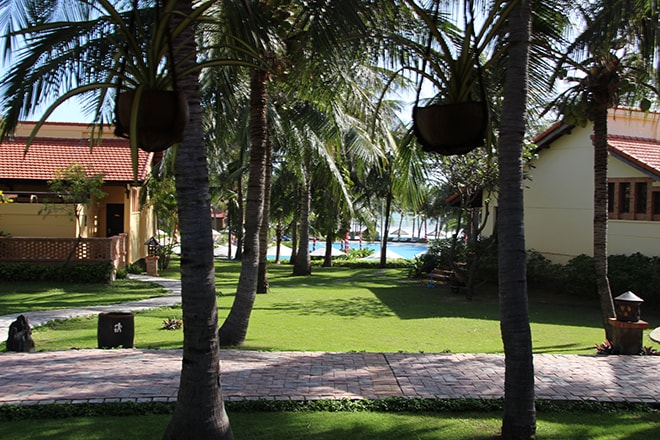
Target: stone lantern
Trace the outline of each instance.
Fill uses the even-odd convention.
[[[144,243],[147,247],[147,256],[145,257],[146,267],[147,274],[151,276],[159,276],[158,271],[158,262],[159,258],[158,254],[158,250],[161,246],[159,242],[153,236]]]
[[[636,295],[632,291],[628,291],[614,298],[616,320],[628,322],[635,322],[640,320],[641,314],[641,304],[645,301]]]
[[[609,322],[613,327],[613,339],[612,343],[614,351],[618,354],[627,355],[637,355],[641,353],[643,348],[642,342],[643,334],[643,330],[650,326],[647,322],[640,319],[641,313],[641,304],[644,301],[631,291],[628,291],[614,298],[616,318],[610,318]]]

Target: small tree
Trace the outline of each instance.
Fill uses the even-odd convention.
[[[174,247],[178,242],[176,238],[176,231],[178,223],[177,203],[175,189],[175,182],[173,177],[161,177],[151,176],[146,183],[146,191],[142,195],[148,194],[148,200],[144,201],[149,205],[152,206],[158,222],[158,227],[168,236],[161,244],[162,245],[159,251],[159,258],[158,262],[160,271],[168,268],[169,263]]]
[[[104,183],[102,174],[88,174],[83,165],[75,161],[74,163],[63,169],[54,170],[55,178],[49,181],[49,186],[52,192],[56,193],[63,203],[71,205],[70,216],[76,221],[79,239],[81,236],[81,217],[84,208],[95,201],[97,202],[109,195],[100,189]],[[52,212],[53,206],[48,204],[42,211],[46,215]]]
[[[12,199],[4,195],[2,190],[0,190],[0,204],[12,203],[13,201]]]

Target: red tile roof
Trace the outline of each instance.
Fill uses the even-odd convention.
[[[73,139],[69,138],[49,138],[39,137],[35,138],[28,151],[24,154],[27,137],[17,137],[10,140],[6,140],[0,144],[0,179],[41,180],[50,180],[54,178],[54,170],[65,168],[75,162],[82,164],[93,174],[103,174],[105,182],[130,182],[134,180],[133,176],[130,147],[128,140],[117,138],[104,138],[100,145],[95,146],[90,150],[88,138]],[[144,180],[149,170],[149,166],[153,158],[153,154],[140,150],[138,157],[138,181]]]
[[[614,135],[608,135],[608,141],[609,151],[627,161],[632,165],[642,169],[660,178],[660,140]]]

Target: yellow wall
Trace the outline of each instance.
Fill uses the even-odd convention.
[[[632,111],[625,109],[609,110],[608,129],[609,133],[627,136],[648,138],[655,139],[660,139],[660,113],[652,113],[646,114],[639,111]]]
[[[88,138],[91,133],[91,129],[87,124],[81,123],[46,123],[39,129],[38,136],[41,137],[69,138],[77,139]],[[34,122],[20,122],[16,128],[15,132],[15,136],[29,136],[36,123]],[[104,137],[113,136],[112,131],[109,127],[104,129],[103,134]]]
[[[540,252],[555,262],[563,263],[580,254],[593,255],[593,148],[591,142],[591,125],[585,128],[575,127],[571,133],[563,136],[557,140],[547,149],[541,151],[539,158],[530,163],[536,168],[527,169],[532,179],[524,181],[525,233],[526,247]],[[648,256],[660,256],[660,222],[642,221],[610,220],[608,224],[608,250],[610,254],[628,254],[639,252]],[[609,133],[640,137],[658,137],[658,119],[646,120],[638,117],[631,122],[624,121],[624,113],[616,113],[616,120],[610,119]],[[608,177],[643,177],[641,172],[610,156],[608,162]],[[490,221],[484,235],[491,235],[494,221]],[[495,197],[491,206],[495,209],[497,202]],[[495,219],[493,210],[490,219]]]
[[[42,237],[65,238],[77,237],[77,229],[76,222],[70,214],[71,205],[49,205],[55,209],[46,216],[40,213],[47,206],[41,203],[24,204],[20,203],[0,204],[0,231],[19,237],[32,237],[37,235]]]

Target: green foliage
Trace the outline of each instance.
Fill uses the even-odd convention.
[[[374,250],[370,248],[365,248],[361,249],[355,248],[350,248],[348,253],[347,256],[348,259],[359,259],[371,256],[374,252]]]
[[[126,267],[127,272],[131,274],[141,274],[145,272],[146,270],[146,263],[144,259],[141,259],[131,264]]]
[[[158,220],[158,227],[165,233],[166,237],[157,237],[161,245],[156,250],[159,257],[158,264],[159,271],[163,271],[167,269],[172,256],[174,247],[179,243],[175,240],[178,217],[175,182],[173,177],[159,176],[152,175],[146,182],[146,191],[148,195],[148,204],[153,207],[154,212]]]
[[[122,267],[124,268],[119,268],[116,270],[115,277],[117,279],[126,279],[128,276],[128,271],[126,267]]]
[[[534,250],[529,250],[527,253],[527,273],[528,285],[535,287],[556,288],[560,286],[563,275],[563,269],[562,265],[554,263],[540,253]]]
[[[58,194],[58,195],[64,203],[73,207],[70,214],[76,221],[80,228],[80,218],[83,206],[88,205],[94,201],[97,202],[108,195],[100,189],[104,183],[102,174],[97,174],[89,175],[84,166],[77,162],[74,163],[63,169],[57,169],[54,171],[55,179],[49,181],[50,190]],[[43,211],[46,215],[53,210],[54,205],[46,205]]]
[[[527,278],[529,286],[562,292],[587,299],[596,298],[597,294],[594,264],[593,258],[584,254],[574,257],[564,265],[554,263],[535,250],[529,250],[527,254]],[[636,253],[631,255],[613,255],[608,258],[609,281],[613,295],[616,296],[629,290],[634,292],[652,306],[656,307],[660,306],[660,257],[650,257]],[[447,269],[451,268],[451,239],[438,241],[430,247],[427,253],[415,259],[410,266],[409,277],[418,278],[436,268]],[[479,270],[479,278],[496,285],[498,277],[497,249],[493,246],[489,251],[485,252],[481,258]],[[469,257],[471,250],[459,241],[454,262],[463,261]]]
[[[2,190],[0,190],[0,204],[11,203],[14,201],[10,198],[4,195]]]
[[[630,255],[613,255],[608,258],[608,269],[611,288],[614,297],[629,290],[634,292],[645,300],[656,305],[660,305],[660,257],[649,257],[638,253]]]
[[[55,265],[32,263],[0,263],[0,280],[7,281],[52,281],[76,283],[109,283],[112,279],[112,275],[114,271],[114,265],[110,262],[105,262],[101,263],[93,263],[75,264]]]
[[[313,400],[301,401],[264,399],[232,401],[225,402],[226,409],[232,413],[303,412],[362,412],[405,413],[488,412],[500,412],[504,403],[502,399],[432,399],[392,397],[375,400],[363,399]],[[62,419],[74,417],[115,417],[138,416],[153,414],[170,415],[174,409],[174,403],[154,402],[109,402],[99,403],[32,405],[25,406],[15,405],[0,405],[0,422],[42,419]],[[647,404],[626,402],[609,402],[581,401],[561,402],[542,400],[536,400],[536,408],[541,413],[554,413],[561,414],[576,413],[657,414],[658,410]]]
[[[177,330],[182,328],[183,327],[183,323],[182,319],[174,317],[168,317],[167,319],[163,320],[163,326],[162,328],[166,330]]]
[[[581,254],[571,259],[564,267],[564,288],[565,292],[576,295],[595,297],[596,293],[596,280],[594,262],[593,258],[585,254]]]
[[[660,306],[660,257],[648,257],[638,253],[630,255],[611,255],[608,259],[608,276],[613,297],[630,290],[642,298],[645,302],[654,307]],[[563,269],[563,277],[560,277],[566,292],[578,296],[595,298],[597,294],[593,257],[582,254],[570,260]]]

